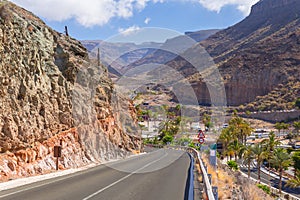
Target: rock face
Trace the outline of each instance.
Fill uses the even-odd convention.
[[[62,157],[59,164],[61,169],[81,166],[93,161],[100,161],[124,156],[133,151],[140,149],[140,138],[126,130],[124,124],[128,127],[126,120],[135,123],[135,115],[134,110],[130,102],[114,94],[114,88],[103,67],[91,67],[86,49],[77,41],[67,36],[58,33],[49,28],[38,18],[31,13],[9,2],[0,1],[0,102],[0,181],[16,177],[42,173],[52,170],[55,166],[53,155],[53,147],[62,141]],[[90,101],[85,101],[88,94]],[[98,79],[91,79],[92,75]]]
[[[251,102],[258,96],[264,96],[271,92],[281,84],[285,85],[291,82],[299,82],[300,72],[299,64],[300,64],[299,50],[300,44],[300,2],[296,0],[262,0],[252,7],[251,14],[243,21],[227,29],[217,33],[201,43],[214,59],[223,77],[226,89],[227,101],[229,105],[238,105]]]

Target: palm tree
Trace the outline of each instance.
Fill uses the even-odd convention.
[[[285,123],[282,123],[282,126],[283,130],[288,130],[290,125]]]
[[[229,144],[228,149],[232,151],[235,157],[235,161],[237,161],[237,157],[239,154],[243,146],[238,140],[239,139],[234,139],[234,141],[233,141]]]
[[[240,142],[244,143],[245,146],[246,144],[246,140],[247,136],[251,135],[252,130],[249,124],[243,119],[240,117],[236,116],[230,120],[229,124],[230,126],[233,130],[233,134],[238,138]]]
[[[176,117],[176,118],[169,119],[171,118],[165,120],[165,121],[160,122],[159,127],[159,131],[158,131],[160,135],[159,135],[161,139],[165,136],[168,135],[174,136],[178,133],[180,129],[179,124],[180,126],[181,119],[180,117]]]
[[[253,153],[256,161],[257,162],[258,174],[258,182],[260,183],[261,176],[260,175],[261,169],[260,171],[261,164],[263,160],[266,156],[266,154],[264,150],[263,145],[260,143],[256,143],[258,144],[255,144],[252,148]]]
[[[294,122],[293,125],[295,133],[296,131],[297,136],[298,136],[300,128],[300,121],[296,122]]]
[[[180,116],[178,118],[180,117],[181,121],[180,122],[180,132],[183,133],[187,131],[187,125],[189,121],[189,118],[185,116]]]
[[[287,186],[290,187],[294,188],[299,187],[300,187],[300,170],[297,170],[296,173],[296,177],[293,179],[288,180],[287,182]]]
[[[143,116],[144,120],[146,120],[147,122],[148,132],[150,128],[150,123],[152,115],[152,111],[150,110],[144,110],[143,112]]]
[[[212,126],[211,116],[207,114],[204,114],[202,118],[202,121],[206,128],[210,129]]]
[[[223,129],[219,137],[220,142],[221,141],[223,145],[223,149],[225,150],[224,153],[226,155],[228,155],[229,151],[228,153],[228,145],[232,142],[233,138],[233,134],[232,136],[230,129],[228,128],[224,128],[226,129]]]
[[[277,169],[279,173],[280,178],[279,181],[279,192],[281,195],[282,185],[282,177],[284,169],[288,167],[292,162],[290,155],[287,153],[285,149],[281,148],[278,148],[274,150],[274,153],[272,159],[270,160],[272,164],[274,164]]]
[[[255,156],[252,150],[252,147],[250,146],[248,146],[243,153],[243,164],[247,165],[248,169],[248,180],[250,177],[250,167],[252,163],[255,158]]]
[[[277,131],[278,131],[279,135],[280,138],[280,132],[283,128],[282,129],[282,124],[278,122],[274,125],[274,126]]]
[[[158,119],[158,113],[157,112],[153,112],[152,115],[152,117],[154,121],[154,125],[156,126],[157,124],[156,123]]]
[[[288,129],[289,126],[290,125],[283,122],[277,122],[275,125],[275,129],[277,129],[279,134],[279,138],[280,136],[280,132],[281,130],[285,130]]]
[[[271,186],[271,184],[270,177],[271,179],[270,170],[270,160],[272,159],[273,153],[274,150],[276,146],[280,145],[282,143],[278,140],[276,140],[276,136],[274,132],[272,131],[271,133],[270,131],[269,138],[263,140],[262,143],[265,146],[266,158],[268,161],[269,174],[268,178],[269,182],[269,186]]]
[[[270,152],[273,152],[276,146],[280,145],[282,143],[278,140],[276,140],[276,136],[274,132],[272,130],[269,135],[269,138],[263,140],[262,142]]]
[[[295,151],[297,152],[294,152],[292,156],[293,164],[295,171],[294,176],[296,179],[297,174],[296,174],[299,169],[300,171],[300,151]]]

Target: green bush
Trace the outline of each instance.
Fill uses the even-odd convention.
[[[174,139],[173,136],[169,135],[165,135],[162,140],[164,144],[171,143],[173,140]]]
[[[267,193],[268,194],[270,194],[270,187],[269,187],[266,185],[261,184],[257,184],[257,187],[261,189]]]
[[[200,147],[195,145],[193,142],[190,142],[188,145],[188,146],[197,150],[200,150]]]
[[[238,170],[238,166],[236,162],[232,160],[231,160],[227,162],[227,164],[230,168],[234,170]]]
[[[206,155],[210,155],[210,150],[208,149],[206,150],[204,150],[204,152]]]
[[[300,110],[300,98],[298,98],[295,102],[295,106],[299,108]]]

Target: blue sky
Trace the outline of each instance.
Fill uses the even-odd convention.
[[[64,25],[68,26],[70,35],[75,38],[81,40],[86,40],[100,39],[104,40],[122,32],[128,34],[146,27],[153,27],[170,29],[176,32],[184,33],[186,31],[193,31],[218,28],[225,28],[234,24],[240,21],[248,15],[251,5],[255,4],[258,0],[84,0],[45,0],[41,1],[35,0],[11,0],[15,3],[31,11],[39,16],[51,27],[60,32],[64,32]]]

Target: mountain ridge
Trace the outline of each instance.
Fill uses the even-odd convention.
[[[171,55],[165,52],[161,51],[161,47],[165,46],[169,46],[180,45],[182,40],[186,40],[186,38],[199,42],[207,38],[211,35],[219,31],[219,29],[207,29],[209,30],[191,31],[187,32],[183,35],[168,39],[163,43],[149,42],[140,44],[128,43],[113,43],[108,41],[96,40],[87,40],[81,41],[84,46],[88,49],[90,58],[95,59],[97,58],[97,50],[99,47],[101,54],[101,60],[103,64],[107,66],[111,76],[115,78],[120,77],[125,73],[136,66],[142,64],[139,61],[153,57],[153,53],[154,54],[164,53],[164,56],[159,56],[162,58],[158,63],[165,63],[170,60],[174,59],[174,55]],[[113,62],[110,58],[115,58],[113,57],[117,57],[117,62]]]

